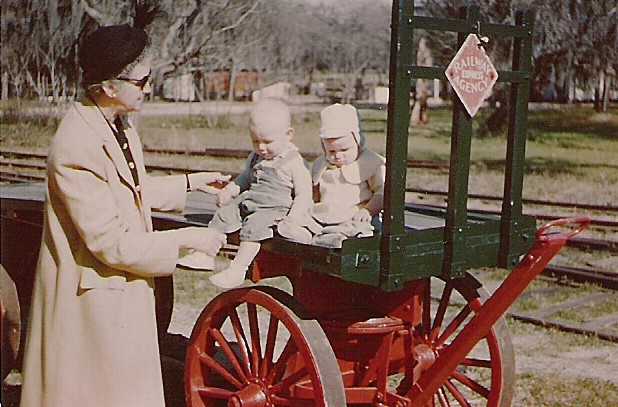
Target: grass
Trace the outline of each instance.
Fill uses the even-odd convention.
[[[618,170],[615,158],[618,154],[618,108],[614,107],[607,114],[598,114],[586,107],[566,110],[532,111],[529,116],[526,170],[527,174],[544,173],[576,173],[583,168]],[[224,147],[249,148],[246,125],[247,121],[246,115],[224,114],[220,116],[198,114],[189,116],[144,116],[140,118],[140,132],[144,144],[148,146],[185,148]],[[26,145],[45,146],[53,132],[58,119],[44,115],[24,114],[34,108],[45,111],[55,111],[56,107],[37,106],[30,103],[4,103],[0,104],[2,137],[0,143],[4,145]],[[408,148],[409,156],[418,159],[435,159],[447,161],[450,151],[451,113],[450,109],[431,109],[429,113],[430,124],[412,127]],[[484,170],[501,171],[503,166],[506,146],[504,135],[496,137],[486,138],[472,137],[472,162]],[[302,151],[319,152],[319,115],[315,113],[301,113],[294,116],[293,125],[296,130],[295,140]],[[382,154],[385,150],[385,137],[383,133],[373,132],[366,134],[369,147]],[[385,113],[377,114],[385,117]]]
[[[590,379],[566,379],[556,375],[539,375],[528,373],[518,375],[513,407],[594,407],[606,407],[618,405],[618,386],[606,381]]]

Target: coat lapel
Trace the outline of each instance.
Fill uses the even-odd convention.
[[[76,104],[76,107],[83,118],[103,141],[103,147],[112,161],[119,175],[131,188],[133,192],[137,194],[130,170],[119,145],[106,120],[96,106]]]
[[[148,176],[145,169],[145,164],[141,142],[132,122],[130,121],[129,125],[125,130],[128,141],[135,163],[137,169],[139,182],[144,189],[144,187]],[[153,231],[151,214],[150,203],[144,200],[144,195],[140,195],[143,203],[143,211],[144,219],[146,223],[148,231]]]

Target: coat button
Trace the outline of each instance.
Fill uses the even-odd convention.
[[[125,142],[122,146],[122,149],[125,150],[128,148],[128,143]]]
[[[136,185],[135,189],[137,190],[135,191],[139,191],[137,192],[141,191],[141,187],[138,183],[138,185]]]
[[[128,164],[130,168],[130,169],[134,169],[135,168],[135,164],[133,162],[129,162]]]

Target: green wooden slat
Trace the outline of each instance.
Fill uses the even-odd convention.
[[[434,30],[467,33],[477,30],[469,22],[460,19],[440,18],[421,16],[414,16],[412,23],[416,29]]]
[[[445,73],[446,67],[432,67],[412,65],[409,68],[412,77],[418,79],[437,79],[445,81],[447,80]],[[529,80],[529,72],[521,71],[498,71],[498,82],[506,82],[517,83]]]
[[[386,178],[384,192],[384,210],[380,265],[380,286],[390,285],[389,273],[401,271],[404,266],[401,248],[398,242],[405,235],[404,216],[405,186],[406,185],[408,133],[410,113],[410,91],[411,87],[409,67],[414,57],[413,52],[413,32],[412,19],[414,11],[414,1],[399,0],[393,2],[391,30],[391,44],[389,74],[389,94],[386,149]]]
[[[384,200],[384,235],[389,236],[403,234],[404,230],[403,210],[405,190],[407,150],[410,109],[410,76],[407,68],[413,59],[412,50],[412,38],[413,28],[410,22],[413,15],[413,2],[403,0],[393,1],[393,7],[389,80],[389,97],[387,127],[386,158],[386,176]]]
[[[515,70],[509,71],[502,71],[498,70],[498,77],[497,82],[501,82],[520,83],[529,81],[530,77],[530,72],[528,71]]]
[[[446,245],[442,274],[453,276],[466,271],[461,263],[465,257],[465,239],[467,216],[468,183],[469,175],[472,129],[472,119],[468,114],[458,96],[454,93],[453,116],[453,126],[452,130],[449,175],[448,200],[446,215],[445,237]],[[467,20],[470,24],[474,24],[479,19],[480,11],[477,5],[461,9],[461,16]],[[458,48],[460,48],[467,37],[466,33],[458,33]]]
[[[532,30],[530,30],[526,27],[515,25],[510,25],[487,23],[482,22],[480,26],[480,31],[482,35],[485,35],[491,38],[494,37],[506,37],[523,38],[530,37],[532,33]]]
[[[510,89],[509,116],[509,122],[507,138],[507,154],[505,168],[504,196],[502,208],[502,219],[501,223],[502,239],[498,262],[501,267],[513,267],[517,261],[517,253],[513,253],[513,240],[515,236],[515,231],[522,219],[522,196],[524,169],[528,104],[530,85],[529,81],[512,84]],[[529,72],[531,68],[532,48],[532,38],[529,36],[523,39],[514,39],[513,44],[513,55],[512,70]],[[516,23],[532,32],[534,20],[533,13],[516,12]]]
[[[441,80],[446,81],[447,79],[445,75],[445,67],[434,67],[411,65],[409,69],[413,78],[422,79],[437,79]]]
[[[476,21],[468,21],[457,19],[439,18],[420,16],[414,16],[412,22],[415,28],[429,30],[445,31],[463,33],[477,32]],[[527,28],[515,25],[495,24],[480,22],[480,34],[492,37],[510,37],[523,38],[530,36],[530,32]]]

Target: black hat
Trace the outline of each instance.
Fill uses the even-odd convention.
[[[125,24],[101,27],[85,38],[79,49],[79,63],[84,73],[84,83],[89,84],[98,83],[118,76],[124,68],[136,60],[142,53],[148,42],[148,37],[144,30]]]

